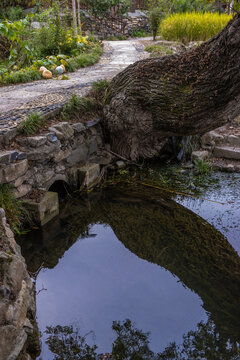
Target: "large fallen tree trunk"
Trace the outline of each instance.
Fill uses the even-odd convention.
[[[240,112],[240,15],[236,15],[234,19],[217,35],[207,42],[184,54],[167,56],[159,58],[139,61],[127,68],[113,79],[108,90],[104,111],[104,125],[109,137],[113,150],[123,156],[133,159],[150,157],[160,151],[167,137],[174,136],[200,134],[223,125],[235,118]]]

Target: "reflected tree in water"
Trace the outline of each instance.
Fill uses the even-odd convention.
[[[97,345],[89,346],[86,341],[86,336],[79,335],[79,331],[71,326],[64,326],[48,327],[46,333],[49,335],[46,341],[51,351],[55,354],[54,360],[72,360],[76,359],[89,360],[183,360],[198,360],[202,359],[209,360],[239,360],[240,356],[240,352],[239,343],[236,342],[232,343],[228,340],[220,337],[213,322],[209,319],[207,323],[200,322],[197,327],[197,331],[190,331],[183,336],[183,343],[179,345],[172,343],[165,348],[163,352],[157,353],[152,352],[149,347],[150,339],[150,333],[137,328],[128,318],[124,322],[116,321],[113,322],[112,328],[115,333],[116,337],[112,345],[112,350],[111,354],[96,354]]]
[[[91,346],[87,344],[86,339],[87,335],[83,336],[79,335],[79,330],[74,328],[73,326],[62,326],[58,325],[54,327],[47,327],[46,332],[49,335],[46,341],[51,352],[55,354],[54,360],[73,360],[77,359],[86,360],[95,360],[97,355],[95,351],[96,351],[97,347],[96,345]]]

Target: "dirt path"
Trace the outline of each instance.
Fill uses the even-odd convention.
[[[144,45],[140,41],[136,40],[114,41],[104,41],[104,51],[99,63],[93,66],[79,70],[73,73],[68,73],[69,80],[58,80],[56,79],[36,81],[25,84],[21,84],[2,87],[0,89],[0,134],[7,131],[12,128],[16,127],[23,117],[30,112],[35,111],[45,114],[54,110],[60,107],[74,94],[85,95],[90,87],[91,83],[99,79],[107,78],[111,78],[129,65],[140,59],[149,56],[144,51]]]

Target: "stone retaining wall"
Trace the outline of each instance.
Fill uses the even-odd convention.
[[[0,208],[0,360],[31,359],[30,355],[39,355],[40,347],[38,336],[38,331],[35,319],[35,287],[26,269],[25,259],[21,256],[20,248],[15,242],[13,234],[6,221],[4,210]]]
[[[121,17],[119,16],[114,16],[107,18],[94,18],[87,12],[84,13],[83,22],[84,26],[84,30],[87,30],[102,38],[107,38],[111,36],[118,36],[123,35],[127,37],[131,37],[136,30],[141,30],[150,31],[150,27],[148,19],[145,13],[138,11],[134,13],[129,13],[128,16]]]
[[[41,135],[26,137],[17,137],[11,150],[5,148],[0,151],[0,184],[8,184],[12,185],[15,197],[20,198],[24,197],[34,189],[41,189],[48,190],[54,182],[61,180],[67,183],[73,189],[77,189],[84,185],[90,185],[89,182],[95,180],[94,175],[89,180],[89,174],[86,169],[87,165],[95,163],[95,172],[99,175],[101,166],[108,164],[111,160],[109,154],[101,150],[103,143],[101,128],[97,119],[85,125],[81,123],[76,123],[72,125],[66,122],[59,123],[49,128],[49,132]],[[84,170],[87,178],[83,177]]]

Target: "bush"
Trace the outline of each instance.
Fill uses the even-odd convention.
[[[174,40],[183,42],[198,41],[203,41],[207,40],[221,31],[227,24],[231,19],[232,15],[213,13],[208,12],[204,13],[191,12],[191,13],[178,14],[174,14],[168,17],[162,22],[161,27],[161,34],[165,40]]]
[[[176,13],[183,13],[196,11],[197,12],[201,12],[210,11],[214,8],[213,4],[209,3],[205,1],[205,2],[201,0],[173,0],[173,12]]]
[[[156,38],[157,32],[158,32],[161,21],[163,20],[165,16],[165,12],[163,7],[155,7],[157,8],[153,8],[150,13],[150,22],[153,34],[153,40],[157,39]]]

